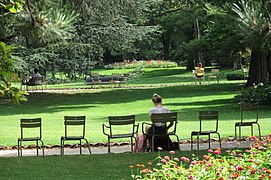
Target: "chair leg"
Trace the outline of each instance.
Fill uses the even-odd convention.
[[[18,138],[18,156],[20,156],[20,142]]]
[[[66,140],[62,139],[61,140],[61,155],[64,155],[64,141]]]
[[[241,140],[241,126],[239,126],[239,140]]]
[[[131,137],[131,151],[133,154],[133,137]]]
[[[41,140],[40,140],[42,144],[41,149],[42,147],[42,151],[43,157],[45,155],[44,152],[44,142]]]
[[[38,140],[36,140],[36,144],[37,152],[37,157],[39,155],[38,150],[39,152],[39,147]]]
[[[80,154],[82,154],[82,142],[80,138]]]
[[[210,135],[211,134],[208,134],[208,137],[209,149],[211,149],[210,140],[211,142]]]
[[[110,153],[110,138],[108,136],[108,153]]]
[[[20,154],[22,157],[22,139],[20,142]]]
[[[197,150],[199,150],[199,133],[197,136]]]
[[[251,126],[251,136],[253,136],[253,123]]]
[[[191,150],[193,150],[193,135],[191,133]]]
[[[235,138],[237,141],[237,128],[235,124]]]
[[[84,138],[84,140],[85,140],[90,154],[92,154],[90,149],[90,145],[87,139]]]
[[[257,123],[259,134],[259,138],[261,141],[261,134],[260,129],[260,125]]]
[[[180,146],[179,141],[180,143],[179,138],[175,133],[176,139],[177,137],[178,146],[178,150],[180,150]]]
[[[221,143],[221,138],[219,133],[217,131],[218,136],[220,149],[222,148]]]
[[[150,151],[154,152],[154,140],[155,136],[153,134],[152,139],[152,150]]]

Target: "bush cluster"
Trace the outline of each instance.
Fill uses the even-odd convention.
[[[218,180],[239,179],[239,180],[246,179],[271,179],[271,168],[270,164],[271,160],[271,145],[270,140],[271,134],[265,141],[261,141],[254,136],[250,136],[249,139],[251,142],[251,146],[248,150],[244,151],[236,150],[227,150],[228,155],[225,156],[221,155],[221,149],[212,150],[208,150],[208,153],[201,158],[195,157],[191,159],[184,157],[174,157],[175,152],[170,150],[170,155],[162,158],[159,153],[156,159],[156,164],[152,165],[152,162],[148,162],[148,165],[141,164],[137,164],[136,167],[130,166],[133,179],[154,179],[177,180],[181,179],[184,180],[216,179]]]
[[[177,67],[177,63],[175,62],[168,61],[162,60],[155,60],[139,61],[135,61],[125,60],[122,62],[116,62],[112,64],[106,65],[105,68],[108,69],[133,69],[138,67],[139,66],[143,66],[145,68],[170,68]]]
[[[238,70],[234,71],[227,73],[226,77],[228,81],[229,80],[244,80],[244,75],[242,71],[241,70]]]
[[[246,103],[255,102],[260,102],[258,103],[263,104],[270,105],[271,103],[271,84],[265,84],[261,83],[257,85],[255,85],[252,87],[246,88],[241,91],[241,93],[235,96],[235,100],[238,102],[248,102]]]

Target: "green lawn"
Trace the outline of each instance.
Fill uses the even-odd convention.
[[[219,110],[219,131],[222,137],[234,136],[234,123],[240,119],[239,110],[239,105],[233,102],[233,98],[236,94],[244,85],[244,81],[236,82],[227,82],[222,76],[222,80],[220,84],[213,84],[193,85],[191,73],[184,70],[184,68],[175,68],[173,69],[146,69],[142,77],[132,79],[127,88],[117,89],[90,89],[73,92],[50,93],[46,92],[38,93],[30,93],[28,102],[22,104],[18,106],[5,102],[0,103],[0,107],[1,111],[0,115],[1,121],[0,145],[16,145],[20,133],[19,124],[19,119],[29,117],[41,117],[43,121],[43,141],[48,145],[59,144],[60,138],[64,133],[63,117],[66,115],[84,115],[87,117],[86,136],[90,142],[106,142],[107,138],[103,135],[101,125],[107,122],[107,117],[111,115],[123,115],[136,114],[136,122],[150,121],[148,114],[149,109],[153,107],[151,99],[153,93],[158,93],[164,98],[164,105],[171,110],[179,113],[178,121],[179,121],[177,133],[181,139],[188,139],[192,130],[196,130],[199,128],[198,115],[199,110],[215,109]],[[261,106],[260,117],[261,130],[263,135],[268,135],[270,132],[270,114],[268,110],[269,107]],[[243,135],[249,135],[250,130],[246,127]],[[79,82],[66,87],[80,87]],[[147,87],[134,88],[135,85],[144,84]],[[146,85],[156,85],[160,83],[160,87],[149,87]],[[172,82],[177,86],[166,86]],[[63,88],[66,85],[60,85],[55,87]],[[222,75],[227,71],[221,71]]]
[[[1,179],[75,179],[112,180],[131,179],[131,171],[129,167],[131,165],[135,166],[138,163],[143,164],[148,168],[147,162],[152,161],[154,166],[157,162],[155,159],[158,155],[156,151],[152,153],[137,153],[133,154],[129,153],[113,154],[102,154],[86,155],[66,156],[22,157],[10,157],[0,158],[0,173]],[[187,152],[183,151],[177,151],[174,157],[183,157],[181,156],[192,158],[193,154],[197,156],[202,157],[202,155],[207,154],[206,150],[201,151],[191,151]],[[161,156],[169,155],[169,152],[162,152]],[[137,168],[134,168],[134,173],[137,173]]]

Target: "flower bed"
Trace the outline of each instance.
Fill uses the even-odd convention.
[[[122,62],[116,62],[112,64],[105,66],[105,68],[110,69],[133,69],[143,65],[144,68],[168,68],[177,67],[177,63],[175,62],[168,61],[162,60],[157,60],[139,61],[135,61],[125,60]]]
[[[238,150],[228,150],[227,153],[230,153],[226,156],[221,156],[221,149],[212,150],[208,150],[208,154],[203,156],[202,158],[195,157],[191,159],[184,157],[179,158],[174,157],[175,151],[169,151],[170,155],[162,158],[159,151],[158,157],[156,158],[155,162],[157,162],[155,166],[152,166],[153,162],[148,162],[148,165],[146,166],[142,164],[137,164],[136,167],[130,166],[133,179],[156,179],[189,180],[212,179],[222,180],[231,179],[271,179],[271,146],[270,139],[271,135],[265,140],[261,141],[254,136],[248,137],[251,142],[251,147],[243,153],[242,151]],[[134,169],[136,169],[137,173],[138,174],[134,174]]]

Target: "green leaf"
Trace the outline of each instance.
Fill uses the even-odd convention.
[[[9,7],[9,11],[12,13],[17,13],[17,10],[14,5],[10,8]]]

